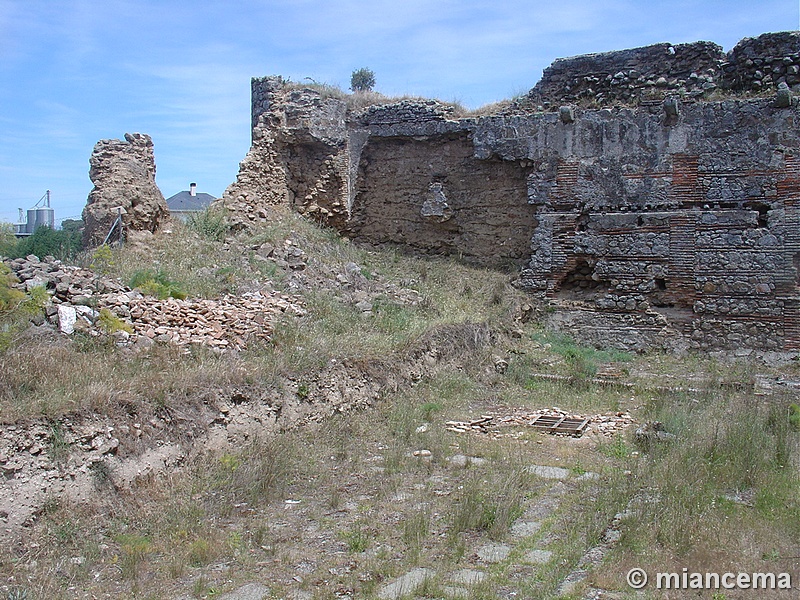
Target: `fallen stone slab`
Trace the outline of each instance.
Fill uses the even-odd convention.
[[[568,478],[570,474],[569,470],[559,467],[535,465],[528,467],[528,471],[539,477],[550,479],[557,479],[562,480]]]
[[[578,587],[588,576],[588,572],[584,569],[577,569],[569,574],[557,589],[556,593],[558,597],[569,595],[575,592]]]
[[[458,454],[446,459],[449,463],[457,467],[465,467],[469,465],[473,465],[478,466],[483,464],[487,461],[483,458],[463,455],[462,454]]]
[[[527,508],[523,516],[527,520],[533,520],[542,521],[552,514],[559,506],[562,498],[569,489],[569,486],[562,481],[558,481],[543,495]]]
[[[541,527],[541,522],[537,521],[517,521],[512,526],[509,533],[514,537],[527,537],[533,535],[538,532]]]
[[[481,582],[485,577],[485,572],[469,569],[464,569],[454,573],[450,576],[450,580],[455,583],[467,585],[473,585]]]
[[[524,559],[526,562],[534,564],[544,564],[550,561],[552,557],[553,553],[547,550],[534,549],[525,554]]]
[[[396,600],[405,595],[414,592],[417,588],[423,584],[425,580],[433,576],[434,572],[432,570],[423,568],[416,568],[383,587],[378,593],[378,597],[382,600]]]
[[[75,307],[72,306],[58,305],[58,322],[60,331],[65,334],[73,334],[75,325],[77,318],[77,313]]]
[[[227,593],[220,596],[218,600],[264,600],[269,597],[270,591],[267,587],[259,583],[249,583],[233,591]]]
[[[488,543],[478,549],[477,554],[478,558],[483,561],[489,563],[497,563],[501,562],[507,558],[511,551],[511,547],[505,544],[493,543]]]

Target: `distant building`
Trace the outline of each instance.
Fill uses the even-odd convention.
[[[14,224],[15,237],[26,237],[32,235],[39,226],[46,226],[53,229],[55,224],[54,211],[50,205],[50,190],[47,190],[44,196],[31,208],[27,210],[27,216],[23,208],[18,208],[19,214],[18,222]]]
[[[171,215],[184,221],[193,213],[199,212],[206,209],[216,198],[209,194],[196,192],[197,183],[190,183],[189,190],[182,191],[170,197],[166,201]]]

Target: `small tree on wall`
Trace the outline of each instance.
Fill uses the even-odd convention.
[[[371,91],[375,85],[375,74],[370,68],[361,68],[354,71],[351,76],[351,90],[355,92],[360,92]]]

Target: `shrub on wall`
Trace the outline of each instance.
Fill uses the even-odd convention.
[[[368,68],[361,68],[354,71],[351,76],[351,90],[355,92],[361,92],[370,91],[374,88],[376,81],[374,72]]]

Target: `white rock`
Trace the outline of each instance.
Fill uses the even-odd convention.
[[[59,328],[62,333],[68,334],[72,334],[74,331],[77,315],[75,307],[62,305],[58,305],[58,312]]]

